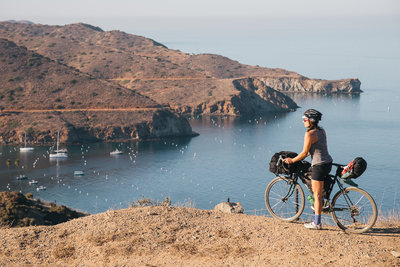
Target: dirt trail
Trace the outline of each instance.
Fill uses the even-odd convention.
[[[153,111],[161,109],[167,107],[163,107],[162,106],[158,107],[152,107],[130,108],[88,108],[66,109],[6,109],[2,110],[2,112],[7,113],[37,113],[56,112],[87,112],[91,111],[98,112],[105,112],[126,111],[130,112],[135,111]]]
[[[7,266],[180,266],[400,266],[400,259],[392,255],[392,251],[400,252],[400,227],[376,227],[368,233],[361,235],[350,235],[344,233],[336,227],[325,227],[320,231],[306,230],[301,223],[286,223],[262,216],[239,214],[227,214],[204,210],[182,208],[158,207],[133,208],[115,211],[111,210],[103,213],[73,220],[60,225],[45,227],[31,227],[15,229],[0,229],[1,238],[0,245],[0,266]]]

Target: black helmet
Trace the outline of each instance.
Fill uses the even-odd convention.
[[[322,113],[321,113],[318,111],[314,109],[309,109],[304,112],[304,116],[310,120],[316,122],[320,121],[322,117]]]

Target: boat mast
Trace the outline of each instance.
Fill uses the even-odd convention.
[[[58,154],[59,146],[59,133],[58,131],[57,138],[57,150],[56,150]]]

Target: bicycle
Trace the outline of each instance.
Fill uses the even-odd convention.
[[[323,213],[330,213],[337,226],[347,233],[363,233],[369,231],[374,225],[377,218],[377,208],[374,200],[369,193],[357,187],[359,186],[350,180],[343,180],[343,182],[353,185],[349,187],[345,187],[341,181],[341,170],[345,165],[334,163],[332,165],[337,167],[335,175],[329,174],[327,182],[328,186],[324,186]],[[273,217],[280,220],[292,222],[298,219],[304,211],[305,205],[305,195],[301,186],[298,182],[299,178],[312,194],[310,177],[308,177],[309,173],[305,171],[296,171],[296,172],[279,176],[272,180],[268,185],[265,192],[265,201],[267,209]],[[330,194],[335,184],[339,186],[339,190],[330,201]],[[280,157],[278,163],[284,159]]]

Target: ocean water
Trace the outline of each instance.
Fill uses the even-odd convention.
[[[269,161],[274,152],[284,150],[301,151],[305,131],[301,119],[302,113],[309,108],[316,108],[324,114],[321,124],[327,132],[329,151],[335,162],[346,164],[358,156],[364,157],[368,163],[367,171],[355,181],[373,196],[380,210],[386,212],[400,209],[400,187],[399,182],[400,166],[398,157],[400,146],[400,74],[400,48],[399,24],[396,18],[387,21],[356,23],[338,22],[337,26],[326,22],[326,27],[309,22],[282,24],[275,22],[274,27],[254,22],[226,23],[214,28],[198,24],[183,27],[177,22],[163,24],[168,30],[148,24],[129,24],[125,31],[153,38],[171,48],[190,53],[201,53],[206,52],[220,54],[247,64],[285,68],[313,78],[335,79],[353,77],[361,78],[363,94],[354,96],[342,95],[335,96],[309,95],[291,95],[300,107],[296,112],[241,118],[220,117],[190,118],[190,123],[199,136],[192,138],[167,139],[162,141],[117,143],[96,143],[68,146],[68,159],[52,160],[48,158],[49,147],[37,147],[31,153],[21,153],[15,146],[0,146],[0,191],[11,191],[32,192],[35,197],[92,213],[102,212],[114,208],[124,208],[144,197],[160,201],[168,197],[173,203],[193,205],[197,208],[210,209],[228,198],[235,202],[241,202],[246,211],[265,210],[264,193],[266,186],[275,176],[267,170]],[[37,185],[29,185],[27,181],[17,181],[14,176],[22,173],[46,186],[46,190],[36,191]],[[108,153],[116,148],[123,149],[124,155],[112,156]],[[75,169],[85,171],[85,176],[74,176]],[[8,158],[11,162],[10,166],[5,165]],[[13,163],[19,159],[18,167]]]
[[[205,118],[191,118],[190,122],[194,130],[200,133],[199,137],[190,138],[168,139],[161,141],[120,143],[97,143],[68,146],[69,155],[67,159],[48,159],[48,147],[37,147],[34,152],[26,153],[19,152],[17,147],[3,145],[0,165],[1,171],[0,190],[32,192],[36,198],[52,201],[91,213],[101,212],[113,208],[123,208],[144,197],[161,201],[167,197],[174,203],[190,203],[197,208],[211,209],[217,204],[229,198],[233,201],[242,203],[246,211],[265,209],[264,200],[264,191],[269,181],[275,177],[268,170],[268,163],[273,153],[282,150],[290,150],[298,152],[302,149],[304,129],[301,118],[302,113],[306,108],[313,107],[324,113],[321,124],[327,132],[330,153],[336,163],[347,163],[358,156],[364,157],[368,163],[367,171],[355,181],[373,196],[381,210],[389,211],[400,208],[400,186],[398,182],[400,170],[397,156],[400,143],[398,136],[400,129],[399,106],[400,94],[389,90],[371,90],[359,96],[321,96],[298,95],[293,98],[302,107],[296,112],[244,118],[217,117]],[[46,190],[36,191],[37,185],[29,185],[27,181],[17,181],[14,176],[24,172],[30,179],[38,180],[39,185],[47,186]],[[116,148],[123,150],[124,154],[115,156],[108,154]],[[73,176],[77,169],[85,172],[85,176]],[[7,158],[11,160],[10,170],[5,163]],[[19,159],[19,169],[14,166],[15,159]]]

